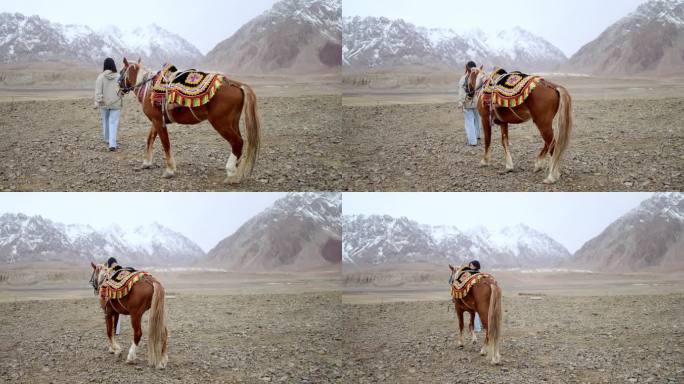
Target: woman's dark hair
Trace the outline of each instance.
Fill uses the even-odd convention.
[[[469,61],[466,65],[467,68],[470,69],[474,68],[476,67],[476,63],[473,61]]]
[[[104,60],[104,64],[103,71],[108,70],[109,70],[114,73],[118,72],[114,61],[112,58],[107,58]]]

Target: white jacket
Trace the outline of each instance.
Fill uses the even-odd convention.
[[[116,73],[109,70],[106,70],[98,75],[95,86],[95,104],[101,108],[114,109],[122,109],[122,99],[118,94],[119,88],[118,81],[119,75]]]

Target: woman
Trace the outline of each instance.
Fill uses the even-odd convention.
[[[97,78],[95,88],[95,108],[100,108],[102,121],[103,135],[105,141],[108,145],[110,151],[114,151],[118,148],[116,139],[120,113],[122,106],[122,100],[118,93],[119,89],[118,80],[118,75],[114,60],[111,58],[105,58],[103,72]]]
[[[459,105],[465,116],[465,129],[467,137],[468,145],[472,146],[476,146],[480,137],[480,117],[477,108],[477,102],[472,91],[469,92],[467,83],[471,69],[476,67],[476,65],[473,61],[469,61],[466,65],[464,74],[459,81],[460,88],[459,93]]]

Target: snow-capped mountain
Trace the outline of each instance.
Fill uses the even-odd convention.
[[[586,269],[592,269],[611,272],[640,271],[647,271],[651,270],[662,271],[684,270],[684,193],[658,193],[608,226],[602,233],[585,243],[568,263]]]
[[[404,218],[374,215],[368,216],[343,216],[343,261],[348,264],[361,265],[373,265],[389,263],[404,263],[425,262],[439,264],[454,263],[459,264],[476,258],[489,268],[494,267],[537,267],[554,266],[571,255],[566,248],[550,237],[522,224],[501,229],[493,232],[481,227],[463,231],[455,227],[426,225]]]
[[[270,9],[243,26],[229,38],[221,42],[206,55],[206,66],[234,73],[263,73],[274,72],[297,73],[317,73],[338,72],[341,64],[342,16],[341,0],[280,0]]]
[[[567,67],[574,71],[595,74],[631,75],[643,73],[658,74],[679,74],[684,73],[684,17],[684,0],[651,0],[641,5],[633,12],[609,27],[596,39],[582,47],[568,62]]]
[[[0,217],[0,262],[10,263],[46,261],[57,261],[73,263],[86,262],[93,260],[100,262],[115,256],[121,263],[134,266],[153,265],[184,264],[194,262],[205,254],[199,246],[181,234],[156,223],[127,230],[115,225],[99,230],[87,225],[62,224],[37,216],[6,213]]]
[[[207,255],[206,262],[236,271],[248,271],[252,272],[285,270],[289,271],[322,270],[338,268],[341,261],[341,193],[291,193],[245,223],[234,233],[217,244]]]
[[[193,45],[181,37],[153,24],[146,27],[140,27],[130,31],[123,31],[113,26],[97,31],[85,25],[63,25],[35,16],[26,16],[19,13],[0,13],[0,63],[63,62],[75,62],[91,65],[101,65],[105,57],[112,57],[118,62],[125,56],[136,59],[140,56],[149,66],[159,66],[165,62],[170,62],[182,66],[189,65],[202,57],[201,52]]]
[[[403,20],[392,20],[382,17],[363,17],[345,17],[343,25],[343,64],[353,69],[365,69],[377,67],[388,67],[408,65],[440,65],[462,68],[469,59],[492,66],[498,66],[529,71],[557,69],[567,59],[563,52],[541,37],[533,34],[519,27],[489,35],[480,30],[474,30],[462,33],[449,29],[430,29],[416,26]]]

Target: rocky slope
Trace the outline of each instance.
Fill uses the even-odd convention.
[[[220,242],[208,253],[205,261],[214,265],[219,265],[231,270],[255,272],[284,270],[289,271],[304,271],[337,268],[341,261],[341,193],[292,193],[275,202],[273,206],[265,210],[242,225],[237,231]]]
[[[584,46],[569,60],[567,67],[573,71],[604,75],[631,75],[640,74],[663,75],[684,73],[684,0],[652,0],[639,6],[634,12],[623,18],[608,28],[596,39]]]
[[[360,70],[381,67],[392,67],[410,65],[439,65],[457,68],[462,68],[469,59],[492,66],[496,65],[528,71],[557,69],[559,65],[567,60],[562,51],[541,37],[533,34],[519,27],[489,35],[480,30],[474,30],[461,34],[449,29],[430,29],[418,27],[403,20],[392,20],[382,17],[363,17],[344,18],[344,40],[343,55],[344,65],[351,70]]]
[[[270,9],[243,26],[229,38],[221,42],[206,55],[205,65],[232,73],[336,73],[341,65],[342,17],[341,0],[280,0]]]
[[[638,207],[621,217],[610,225],[600,234],[586,243],[575,254],[569,264],[584,268],[610,272],[622,272],[652,270],[659,271],[684,270],[684,193],[657,193]]]
[[[0,216],[0,263],[23,263],[49,261],[76,263],[92,261],[102,262],[109,257],[116,257],[123,264],[136,266],[149,265],[185,264],[193,262],[204,255],[200,247],[181,234],[156,223],[128,230],[115,226],[99,230],[87,225],[70,225],[54,222],[39,216],[7,213]]]
[[[101,66],[105,57],[114,57],[120,67],[119,61],[125,56],[136,58],[141,57],[149,66],[159,66],[165,62],[171,62],[183,66],[188,65],[202,56],[201,52],[185,39],[154,24],[129,31],[123,31],[113,25],[98,31],[84,25],[64,25],[47,20],[37,16],[28,16],[18,13],[0,13],[0,62],[4,64],[46,62],[75,62],[81,64]]]
[[[499,231],[490,231],[485,228],[476,228],[466,231],[453,227],[423,225],[409,219],[374,215],[362,216],[343,216],[343,259],[345,263],[359,266],[380,264],[425,262],[439,264],[455,263],[460,264],[468,260],[477,259],[488,268],[495,267],[546,267],[556,265],[571,255],[566,248],[550,237],[523,224],[504,228]]]

